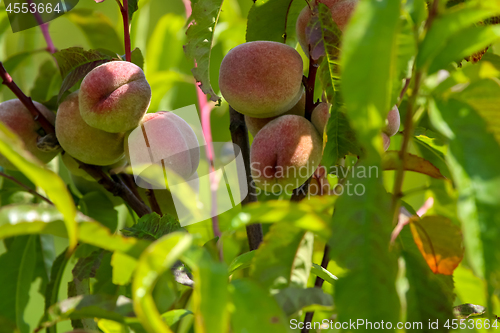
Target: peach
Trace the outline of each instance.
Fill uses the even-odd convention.
[[[221,93],[228,103],[237,111],[245,115],[257,118],[265,118],[274,117],[284,113],[292,108],[302,97],[304,90],[302,85],[303,69],[303,63],[300,54],[293,48],[285,44],[269,41],[254,41],[239,45],[229,51],[222,61],[219,74],[219,85]]]
[[[318,2],[322,3],[328,6],[331,12],[333,21],[334,21],[342,32],[344,30],[359,0],[319,0]],[[306,28],[311,18],[312,14],[311,9],[307,5],[298,16],[296,24],[296,30],[297,38],[305,54],[309,56],[309,50],[306,33]],[[317,5],[317,1],[312,1],[311,6]]]
[[[79,92],[74,92],[67,97],[60,105],[57,113],[55,125],[56,129],[56,135],[62,148],[73,157],[85,163],[90,164],[103,166],[110,165],[120,160],[123,156],[123,145],[124,133],[111,133],[89,126],[82,118],[80,114],[79,103]]]
[[[125,149],[126,155],[132,166],[147,165],[163,161],[166,167],[173,171],[185,179],[193,175],[197,168],[199,163],[200,155],[199,144],[195,133],[185,120],[171,112],[162,112],[150,113],[144,116],[140,127],[128,134],[125,143]]]
[[[41,129],[40,125],[33,119],[33,117],[27,108],[17,99],[13,99],[0,103],[0,121],[20,138],[23,142],[26,150],[42,162],[47,163],[53,159],[57,155],[59,151],[46,152],[37,148],[37,141],[40,136],[39,132]],[[48,121],[54,124],[55,120],[55,114],[43,105],[37,102],[33,102],[39,111],[46,117]],[[4,156],[0,155],[0,165],[6,169],[17,169]]]
[[[114,61],[103,64],[97,67],[87,74],[83,80],[80,89],[79,98],[81,116],[88,125],[107,132],[114,133],[125,132],[132,129],[137,126],[149,107],[152,95],[150,87],[141,68],[132,63],[124,61]]]
[[[393,136],[397,133],[398,133],[400,125],[400,116],[399,111],[397,106],[394,106],[389,112],[387,118],[387,124],[384,130],[384,134],[385,133],[389,136]]]
[[[250,153],[251,163],[251,173],[257,187],[267,192],[290,192],[304,183],[314,172],[321,161],[322,155],[322,140],[315,128],[308,120],[303,117],[295,115],[284,115],[268,123],[256,135],[252,144]]]
[[[330,108],[331,104],[322,102],[321,101],[314,109],[311,115],[311,121],[314,126],[318,132],[322,135],[325,130],[325,127],[330,117]]]
[[[279,116],[267,118],[256,118],[245,115],[245,121],[248,129],[254,138],[258,131],[263,128],[266,124],[275,119],[279,117]],[[289,114],[304,116],[305,112],[305,92],[302,97],[292,109],[284,113],[284,115]]]

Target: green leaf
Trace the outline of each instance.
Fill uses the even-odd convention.
[[[410,153],[406,153],[404,157],[404,171],[411,171],[421,173],[437,179],[444,179],[444,177],[441,173],[439,169],[430,162],[419,156]],[[397,170],[400,162],[399,157],[399,151],[388,151],[383,155],[382,168],[385,170]]]
[[[56,67],[52,59],[46,61],[40,66],[38,74],[33,87],[30,92],[30,96],[33,100],[40,101],[47,101],[55,94],[59,91],[59,87],[61,84],[61,79],[59,75]]]
[[[229,303],[228,276],[227,266],[223,263],[214,261],[208,252],[204,248],[200,248],[185,254],[182,259],[191,270],[193,275],[194,285],[194,289],[192,299],[193,312],[195,317],[195,322],[194,327],[196,332],[205,333],[215,332],[228,333],[229,331],[230,308]]]
[[[86,257],[80,258],[73,269],[72,272],[74,278],[80,280],[88,279],[92,277],[93,278],[95,277],[97,269],[99,268],[104,252],[103,250],[96,250]]]
[[[39,326],[46,328],[54,325],[59,322],[70,319],[73,320],[91,318],[103,318],[123,323],[125,322],[125,316],[130,316],[133,312],[132,301],[124,296],[98,295],[81,295],[69,298],[51,306],[48,311],[48,319]]]
[[[83,33],[89,44],[90,48],[94,49],[103,48],[111,50],[114,52],[123,52],[123,45],[122,41],[109,18],[101,12],[85,8],[77,8],[65,13],[65,17],[77,26]],[[133,3],[138,1],[129,0],[129,7]]]
[[[463,6],[459,6],[452,8],[445,14],[436,18],[426,35],[420,46],[416,61],[417,68],[420,68],[432,61],[439,53],[446,52],[448,41],[451,37],[457,38],[461,35],[461,31],[468,28],[486,18],[500,14],[500,7],[498,1],[475,1],[468,2]],[[451,59],[455,61],[460,59]]]
[[[144,57],[142,51],[138,48],[134,48],[131,52],[131,62],[138,66],[139,67],[144,70]]]
[[[443,176],[449,179],[451,176],[450,172],[445,160],[445,156],[448,150],[448,146],[444,137],[437,133],[427,129],[420,127],[416,127],[414,134],[414,141],[417,145],[423,157],[437,167]]]
[[[311,273],[321,278],[325,281],[331,284],[334,284],[337,279],[338,281],[338,278],[326,269],[321,266],[317,264],[313,263],[311,269]]]
[[[458,61],[479,51],[484,49],[491,44],[500,39],[500,26],[482,26],[474,27],[474,26],[462,30],[460,33],[449,38],[443,50],[434,58],[429,67],[428,74],[432,74],[443,68],[450,64],[453,61]]]
[[[63,251],[55,260],[52,266],[50,280],[47,285],[45,295],[45,303],[44,308],[46,315],[50,307],[58,302],[58,295],[64,271],[69,259],[66,255],[66,251]],[[55,327],[49,327],[47,333],[55,333],[57,332]],[[48,320],[45,315],[43,321]]]
[[[399,238],[402,244],[402,254],[405,261],[406,273],[406,277],[409,283],[409,288],[406,295],[407,305],[407,321],[424,323],[439,321],[440,332],[448,332],[443,326],[447,319],[453,319],[452,308],[454,297],[452,279],[450,276],[445,276],[433,273],[425,261],[415,243],[409,228],[405,227],[400,233]]]
[[[235,309],[231,316],[232,329],[234,333],[259,332],[269,332],[278,333],[291,332],[290,326],[285,315],[276,301],[267,291],[252,280],[244,279],[239,279],[231,282],[231,297]]]
[[[385,119],[392,106],[390,105],[394,79],[397,71],[397,39],[399,28],[400,2],[389,0],[366,0],[359,3],[344,34],[341,59],[342,77],[341,88],[347,110],[347,115],[360,143],[366,150],[366,154],[371,154],[373,150],[382,151],[381,139],[374,141],[375,136],[380,136],[380,129],[385,126]]]
[[[297,0],[256,0],[249,12],[246,35],[246,42],[264,40],[285,43],[291,38],[295,38],[295,23],[300,12],[306,5],[305,1]]]
[[[469,105],[454,99],[446,101],[437,101],[431,104],[431,119],[434,124],[444,123],[451,132],[447,134],[450,140],[450,148],[446,158],[454,179],[459,195],[457,206],[459,218],[462,222],[462,227],[466,252],[469,263],[477,275],[485,279],[488,284],[488,308],[491,308],[491,295],[494,289],[500,288],[499,281],[494,277],[500,272],[500,249],[498,245],[498,231],[500,227],[500,177],[498,170],[498,156],[500,156],[500,145],[495,139],[494,135],[488,131],[486,121]]]
[[[333,20],[329,9],[326,5],[319,3],[318,8],[314,10],[314,15],[311,20],[312,25],[311,30],[315,28],[321,31],[320,45],[313,47],[318,48],[324,48],[325,52],[325,56],[319,70],[319,77],[326,94],[327,102],[331,104],[330,117],[327,123],[326,130],[326,142],[323,155],[322,164],[327,168],[337,164],[338,160],[348,154],[361,155],[361,150],[347,119],[339,82],[340,74],[338,59],[340,52],[341,32]]]
[[[370,178],[347,178],[353,189],[362,188],[364,193],[360,195],[349,195],[345,192],[337,201],[331,223],[331,228],[335,231],[329,241],[331,258],[340,266],[348,269],[348,272],[335,283],[334,302],[338,311],[338,321],[342,322],[354,318],[361,318],[373,322],[382,320],[393,323],[393,328],[399,317],[399,299],[395,288],[395,284],[398,267],[396,255],[388,249],[392,230],[392,216],[390,206],[391,201],[383,186],[381,178],[377,177]],[[360,165],[356,168],[366,167],[365,163]]]
[[[36,257],[35,246],[36,236],[25,236],[23,237],[16,237],[13,241],[7,252],[0,256],[0,267],[2,267],[2,274],[0,274],[0,283],[2,287],[2,296],[0,299],[0,312],[2,316],[16,324],[17,327],[21,333],[26,333],[31,331],[29,326],[24,320],[25,311],[29,300],[29,293],[36,263]]]
[[[484,306],[467,303],[468,304],[463,304],[456,306],[453,309],[454,316],[460,319],[466,319],[470,317],[485,315],[486,309]]]
[[[235,258],[233,260],[229,266],[229,273],[230,275],[234,273],[235,271],[250,267],[252,261],[255,255],[255,250],[254,250],[242,254]]]
[[[155,283],[159,276],[170,268],[189,247],[193,238],[187,233],[175,232],[167,235],[152,243],[142,254],[139,259],[132,284],[132,289],[134,309],[143,326],[151,333],[172,332],[162,319],[154,303],[152,294]]]
[[[85,194],[79,201],[79,208],[82,213],[97,221],[102,224],[113,232],[116,230],[118,222],[118,212],[114,208],[114,204],[103,192],[99,191],[94,191]]]
[[[84,78],[92,69],[106,62],[113,60],[114,58],[108,54],[97,50],[92,50],[86,51],[82,48],[78,47],[73,47],[61,50],[53,54],[57,61],[63,82],[59,91],[58,100],[61,100],[63,94],[67,91],[80,80]]]
[[[179,221],[171,215],[165,215],[161,217],[156,213],[153,213],[142,216],[139,220],[134,226],[127,228],[121,230],[122,234],[126,236],[138,238],[148,240],[156,240],[167,234],[177,231],[182,231],[184,230],[180,225]]]
[[[192,69],[193,75],[197,82],[200,82],[200,87],[204,93],[208,95],[212,101],[217,101],[221,98],[214,92],[210,82],[210,62],[211,50],[213,42],[215,28],[218,22],[222,4],[222,0],[199,0],[193,5],[191,19],[195,21],[188,29],[186,33],[187,37],[187,44],[183,47],[188,58],[196,62],[196,67]]]
[[[138,6],[138,1],[140,0],[129,0],[128,3],[128,12],[129,22],[133,21],[132,20],[133,14],[139,9]]]
[[[0,239],[18,235],[37,234],[50,234],[61,237],[68,237],[62,221],[63,216],[57,209],[51,206],[47,207],[34,205],[23,205],[19,206],[14,206],[4,207],[0,209]],[[82,215],[77,216],[79,230],[78,234],[78,238],[81,242],[96,246],[109,251],[119,251],[137,259],[142,252],[149,244],[149,242],[129,237],[125,237],[115,234],[111,234],[109,229],[96,222],[91,221],[86,217]]]
[[[252,262],[250,276],[265,288],[280,289],[290,286],[306,288],[307,282],[312,264],[312,256],[314,240],[313,234],[305,231],[289,223],[290,222],[285,220],[272,225],[271,227],[257,250],[255,250],[255,255]]]
[[[465,102],[474,108],[486,122],[487,130],[495,135],[496,140],[500,143],[500,119],[497,114],[500,110],[500,86],[497,81],[497,79],[486,79],[475,82],[472,82],[463,90],[453,95],[455,98]]]
[[[26,60],[26,59],[35,54],[40,53],[44,51],[46,51],[42,49],[38,49],[38,50],[27,51],[16,54],[12,56],[4,61],[3,62],[4,67],[11,75],[16,70],[18,66]]]
[[[253,203],[245,206],[240,213],[233,218],[230,226],[230,230],[235,230],[251,223],[273,223],[286,220],[288,223],[308,231],[311,231],[324,239],[328,239],[331,233],[327,223],[331,216],[330,210],[337,197],[335,196],[324,196],[322,197],[315,197],[299,203],[277,200]]]
[[[318,310],[333,310],[333,303],[331,295],[325,294],[321,288],[308,288],[304,289],[291,287],[289,288],[281,289],[274,297],[285,313],[286,316],[290,316],[305,308],[314,308]]]
[[[66,185],[60,177],[54,172],[43,167],[38,160],[24,150],[22,141],[3,124],[0,124],[0,153],[8,159],[11,163],[37,186],[43,189],[58,210],[63,214],[64,222],[68,235],[70,252],[74,249],[77,244],[77,239],[76,208],[72,198],[67,189]]]
[[[132,276],[137,264],[137,260],[131,257],[120,252],[114,252],[112,256],[111,263],[113,268],[112,275],[112,283],[116,285],[126,285],[131,282]]]

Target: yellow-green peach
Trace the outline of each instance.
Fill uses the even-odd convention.
[[[79,107],[79,96],[78,92],[74,92],[67,97],[60,105],[57,113],[55,125],[56,129],[56,135],[62,148],[73,157],[87,164],[104,166],[112,164],[119,161],[123,156],[123,145],[124,133],[110,133],[90,126],[81,118]]]
[[[17,99],[13,99],[0,103],[0,121],[21,139],[24,144],[25,149],[42,162],[47,163],[53,159],[58,153],[58,151],[48,152],[43,151],[37,148],[37,141],[40,136],[39,132],[41,129],[40,125],[36,122],[27,108]],[[54,124],[55,120],[55,114],[43,105],[37,102],[33,102],[37,108],[50,123]],[[2,155],[0,155],[0,165],[6,169],[16,170],[13,164]]]

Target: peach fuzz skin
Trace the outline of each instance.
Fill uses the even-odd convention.
[[[99,66],[92,70],[83,80],[80,88],[79,99],[81,116],[87,124],[98,129],[112,133],[116,133],[125,132],[136,127],[148,109],[152,95],[150,87],[141,68],[132,63],[123,61],[112,61]]]
[[[253,141],[250,154],[251,164],[251,172],[256,185],[267,192],[274,192],[279,189],[288,191],[296,188],[303,184],[314,172],[320,163],[322,156],[322,140],[313,125],[303,117],[295,115],[284,115],[270,122],[259,131]],[[273,188],[274,183],[280,185]]]
[[[277,116],[291,109],[301,99],[304,89],[302,85],[303,69],[303,64],[301,56],[294,48],[282,43],[267,41],[257,41],[241,44],[229,51],[222,61],[219,74],[219,85],[221,93],[228,103],[237,111],[245,115],[257,118],[267,118]]]

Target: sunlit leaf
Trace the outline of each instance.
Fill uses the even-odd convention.
[[[337,279],[338,281],[338,278],[330,272],[318,264],[312,263],[311,273],[321,278],[325,281],[331,284],[334,284]]]
[[[193,74],[197,82],[200,82],[200,87],[204,93],[208,95],[212,101],[217,101],[221,98],[213,91],[210,81],[210,58],[215,28],[218,22],[219,17],[222,4],[222,0],[199,0],[193,5],[193,9],[191,17],[194,21],[186,32],[188,41],[184,48],[186,54],[188,58],[196,61],[196,67],[192,69]]]
[[[134,307],[137,316],[147,331],[153,333],[172,332],[168,326],[161,317],[154,303],[152,294],[155,283],[159,276],[170,268],[189,247],[191,244],[191,236],[185,233],[175,232],[167,235],[152,243],[141,256],[134,274],[132,288]]]
[[[254,251],[250,251],[243,254],[233,259],[233,260],[229,266],[229,274],[233,274],[235,271],[250,267],[252,259],[254,258],[255,254],[255,249]]]
[[[439,169],[430,162],[419,156],[408,153],[406,153],[404,160],[404,170],[416,172],[427,175],[434,178],[440,179],[444,179],[444,177],[441,173]],[[397,170],[400,163],[399,160],[399,153],[396,151],[388,151],[384,154],[382,162],[382,166],[384,170]]]
[[[77,243],[78,234],[76,220],[76,208],[72,198],[67,189],[66,185],[60,177],[54,172],[43,167],[41,163],[29,153],[24,150],[22,141],[15,135],[2,123],[0,126],[0,153],[8,159],[11,163],[37,186],[43,189],[58,210],[62,213],[65,226],[68,234],[70,252],[74,249]]]
[[[312,264],[312,254],[314,239],[313,234],[305,231],[293,225],[286,220],[282,220],[271,227],[256,252],[251,265],[251,271],[250,276],[266,288],[281,289],[289,286],[293,286],[305,288],[306,286]]]
[[[235,310],[231,317],[232,326],[235,333],[258,332],[274,332],[279,333],[291,331],[288,324],[286,316],[276,301],[267,291],[252,280],[244,279],[239,279],[231,282],[232,290],[231,295]]]
[[[459,264],[463,257],[463,243],[461,229],[457,226],[453,225],[451,221],[441,216],[426,216],[421,219],[411,219],[410,224],[411,230],[416,244],[432,271],[437,274],[452,275],[454,270]]]

